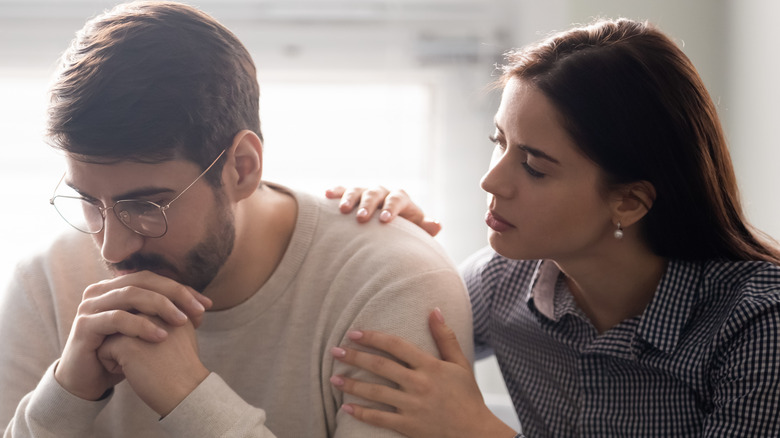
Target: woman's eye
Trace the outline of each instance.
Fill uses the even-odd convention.
[[[534,178],[542,178],[546,175],[545,174],[534,169],[529,165],[527,161],[524,161],[522,164],[527,173]]]
[[[501,150],[505,150],[505,146],[500,139],[493,135],[490,135],[488,138],[490,141],[495,147],[499,147]]]

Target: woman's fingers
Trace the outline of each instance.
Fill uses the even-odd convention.
[[[390,412],[367,408],[354,404],[346,404],[341,407],[348,414],[363,422],[385,429],[392,429],[401,432],[402,427],[399,425],[403,423],[403,418],[399,415],[393,412]]]
[[[342,197],[346,190],[343,186],[336,186],[326,190],[325,194],[327,199],[338,199]]]
[[[397,336],[381,332],[367,330],[365,331],[351,331],[347,333],[347,337],[351,340],[363,346],[368,347],[385,352],[414,369],[422,367],[426,362],[435,358],[429,353],[421,349],[408,341]],[[368,353],[362,353],[360,356],[366,355],[375,356]]]
[[[337,375],[330,378],[331,383],[342,391],[349,394],[368,400],[380,403],[397,408],[405,405],[405,399],[408,398],[403,392],[383,384],[368,383],[359,380],[355,380],[344,376]]]
[[[415,204],[404,190],[389,190],[381,186],[371,189],[356,187],[346,189],[342,186],[337,186],[326,190],[326,197],[330,199],[341,199],[339,206],[341,213],[350,213],[357,208],[356,217],[360,223],[368,222],[375,212],[379,211],[379,221],[385,223],[391,222],[395,217],[400,216],[415,224],[432,236],[436,236],[441,230],[441,224],[436,220],[426,217],[422,209]]]
[[[361,189],[350,189],[354,191],[360,190],[359,203],[357,207],[356,217],[359,222],[367,222],[377,210],[383,206],[386,198],[390,192],[386,188],[379,186],[374,188],[365,190]]]
[[[341,362],[369,371],[377,376],[382,377],[395,383],[401,386],[406,386],[410,379],[410,370],[405,366],[387,357],[349,348],[335,347],[331,349],[332,356]]]
[[[436,308],[430,315],[429,320],[429,326],[442,358],[445,361],[457,364],[465,369],[470,369],[471,365],[469,360],[464,354],[455,333],[445,322],[440,309]]]
[[[436,220],[431,219],[427,218],[423,218],[425,219],[418,225],[431,236],[435,236],[442,230],[442,225]]]

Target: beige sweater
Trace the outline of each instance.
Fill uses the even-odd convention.
[[[201,359],[212,374],[170,414],[162,420],[137,398],[125,381],[117,386],[110,398],[97,402],[85,401],[68,393],[54,381],[52,367],[64,347],[84,287],[108,276],[89,236],[75,233],[62,236],[48,252],[19,265],[0,306],[0,423],[7,437],[245,437],[390,437],[398,434],[364,425],[338,409],[342,403],[357,400],[334,389],[328,379],[335,373],[377,380],[331,359],[329,348],[344,343],[348,329],[375,329],[397,334],[432,352],[436,349],[427,327],[427,316],[436,305],[442,309],[469,356],[472,352],[471,310],[463,283],[448,257],[433,240],[408,222],[356,224],[353,217],[339,214],[336,203],[294,192],[299,207],[295,233],[280,265],[262,288],[245,303],[225,311],[209,312],[197,332]]]

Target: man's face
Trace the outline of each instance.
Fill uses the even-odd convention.
[[[175,280],[202,292],[211,282],[225,263],[233,248],[235,237],[233,213],[221,190],[213,188],[202,178],[197,182],[166,211],[168,229],[165,235],[159,238],[144,237],[134,232],[121,223],[112,210],[106,211],[104,229],[93,236],[105,263],[117,276],[137,271],[148,270]],[[63,182],[83,197],[103,207],[110,207],[119,200],[136,199],[151,201],[159,205],[166,205],[199,176],[201,169],[190,161],[176,160],[155,164],[124,162],[109,164],[86,163],[69,157],[67,161],[68,169]]]

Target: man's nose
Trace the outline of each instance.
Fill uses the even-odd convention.
[[[101,254],[104,260],[110,263],[118,263],[127,259],[130,255],[139,251],[143,245],[144,237],[136,233],[124,225],[116,216],[113,210],[111,211],[106,211],[104,229],[97,235],[99,239],[103,239],[99,243],[101,247]]]

